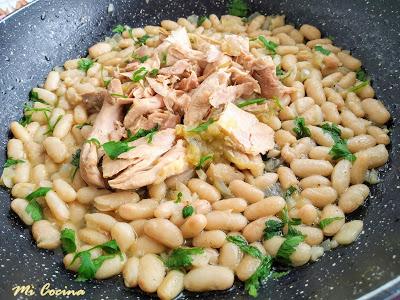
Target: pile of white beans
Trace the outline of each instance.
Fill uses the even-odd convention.
[[[257,16],[245,24],[239,17],[210,15],[200,27],[182,17],[177,22],[165,20],[158,26],[148,26],[125,31],[121,35],[92,46],[88,56],[96,62],[87,72],[78,69],[78,59],[66,61],[63,67],[50,72],[43,86],[32,90],[51,107],[50,124],[54,124],[61,117],[50,136],[46,135],[47,121],[43,112],[33,112],[31,123],[25,127],[14,121],[9,126],[14,137],[8,141],[7,156],[25,161],[5,170],[2,177],[3,184],[11,188],[12,197],[11,208],[26,225],[32,225],[32,234],[39,248],[54,249],[60,246],[60,231],[66,228],[75,229],[77,248],[81,251],[114,239],[123,253],[123,260],[118,256],[105,261],[95,275],[95,279],[103,279],[122,273],[126,287],[139,287],[145,292],[158,294],[161,299],[173,299],[185,289],[197,292],[229,289],[233,284],[235,275],[242,281],[248,280],[261,262],[256,258],[242,253],[238,246],[226,240],[227,235],[241,235],[264,254],[275,256],[285,237],[279,236],[263,241],[262,236],[266,221],[276,217],[287,204],[290,218],[300,218],[302,224],[294,227],[306,236],[289,258],[293,266],[299,266],[318,259],[327,249],[352,243],[362,231],[363,223],[360,219],[346,222],[344,218],[335,221],[322,229],[318,226],[320,219],[344,217],[362,205],[370,192],[368,186],[363,183],[368,172],[385,164],[389,158],[385,145],[390,143],[385,124],[391,116],[380,100],[375,99],[374,90],[369,84],[356,92],[349,92],[349,88],[356,85],[356,72],[361,66],[361,62],[325,38],[316,27],[305,24],[298,29],[284,23],[284,16]],[[87,186],[78,173],[72,178],[71,156],[82,146],[92,127],[88,125],[78,129],[79,124],[92,123],[97,114],[89,115],[82,103],[82,94],[104,90],[104,79],[109,79],[116,68],[124,64],[135,48],[134,39],[147,34],[151,36],[146,43],[150,48],[160,44],[160,31],[164,34],[183,25],[190,34],[206,36],[215,41],[221,41],[225,33],[249,36],[251,53],[256,56],[267,55],[265,48],[256,38],[261,35],[278,44],[274,58],[289,75],[283,79],[283,84],[295,88],[289,103],[282,103],[283,107],[277,114],[264,114],[258,118],[274,129],[277,147],[268,154],[268,158],[280,158],[283,162],[276,170],[256,176],[223,163],[214,163],[206,171],[206,178],[196,178],[196,172],[187,172],[178,179],[169,179],[160,184],[148,186],[148,199],[143,199],[134,191],[114,191]],[[166,269],[160,257],[181,245],[203,247],[204,253],[193,257],[193,266],[186,274],[180,271]],[[324,122],[336,123],[341,130],[341,137],[348,140],[348,148],[357,157],[353,163],[344,159],[334,162],[329,154],[334,139],[319,127]],[[24,198],[39,187],[52,187],[46,196],[37,200],[43,209],[44,219],[35,222],[25,210],[29,202]],[[295,185],[300,192],[294,194],[290,203],[280,196],[265,196],[264,191],[278,183],[283,190]],[[293,131],[295,116],[303,116],[312,136],[298,139]],[[224,198],[213,183],[216,178],[222,180],[228,187],[234,197]],[[79,267],[79,258],[71,265],[73,253],[64,256],[65,267],[75,272]],[[195,214],[185,219],[182,215],[182,207],[189,202],[195,209]],[[332,53],[327,56],[313,50],[315,45],[321,45]],[[177,204],[174,200],[179,191],[185,201]],[[92,258],[102,255],[99,248],[91,251]],[[34,102],[36,108],[49,107],[44,103]]]

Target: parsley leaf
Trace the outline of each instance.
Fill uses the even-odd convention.
[[[141,67],[135,71],[132,75],[131,81],[132,80],[134,82],[139,82],[139,81],[144,79],[148,72],[146,68],[145,67]]]
[[[281,102],[279,98],[275,96],[273,96],[272,99],[273,99],[276,106],[280,109],[284,108],[283,107]]]
[[[11,158],[13,157],[9,157],[4,164],[3,168],[7,168],[11,166],[16,165],[16,164],[25,162],[24,160],[16,159]]]
[[[278,46],[277,44],[271,41],[267,40],[264,36],[260,35],[259,37],[258,35],[258,39],[263,43],[264,47],[268,50],[270,54],[275,55],[276,53],[276,49]]]
[[[265,103],[267,99],[265,98],[254,98],[256,99],[251,99],[243,101],[238,103],[237,106],[240,108],[254,104],[261,104]]]
[[[79,168],[80,164],[80,159],[81,149],[77,149],[75,153],[72,156],[71,163],[75,168],[72,174],[72,179],[74,178]]]
[[[272,258],[269,256],[264,256],[261,261],[261,263],[256,270],[245,282],[245,290],[248,291],[249,295],[253,297],[257,297],[258,295],[258,290],[260,287],[261,282],[270,276],[272,264]]]
[[[94,63],[90,58],[83,58],[78,61],[78,69],[79,69],[86,72],[88,71],[88,69],[92,67]]]
[[[341,141],[341,131],[339,127],[337,127],[337,125],[333,123],[331,125],[328,123],[324,123],[321,127],[325,133],[327,133],[331,135],[332,139],[336,142]]]
[[[25,210],[32,218],[34,221],[38,221],[42,219],[43,219],[43,215],[41,205],[40,207],[39,203],[35,200],[40,197],[44,197],[51,188],[47,187],[41,187],[36,190],[28,195],[27,195],[25,199],[29,202]]]
[[[284,195],[285,200],[286,199],[290,197],[295,193],[298,192],[297,188],[294,186],[290,186],[286,191]]]
[[[303,241],[304,241],[304,236],[300,235],[296,235],[294,236],[287,236],[285,240],[280,247],[276,255],[276,259],[277,259],[287,264],[291,264],[290,257],[295,251],[297,246]]]
[[[69,228],[66,228],[61,231],[60,241],[61,239],[62,248],[64,252],[68,253],[72,253],[76,251],[77,247],[75,241],[75,232],[74,230]]]
[[[201,26],[204,22],[206,19],[207,21],[207,17],[205,16],[200,16],[198,17],[197,26]]]
[[[228,13],[233,16],[244,17],[246,17],[248,14],[249,9],[247,3],[243,0],[231,0],[228,4]]]
[[[232,243],[233,243],[239,247],[241,251],[249,255],[257,258],[262,259],[263,255],[260,250],[255,247],[248,244],[246,240],[242,237],[238,235],[234,236],[233,235],[227,237],[226,240]]]
[[[182,210],[182,214],[183,218],[186,218],[190,216],[195,212],[194,207],[190,205],[186,205]]]
[[[137,60],[142,63],[143,63],[149,59],[149,56],[148,55],[140,56],[135,53],[132,55],[133,59]]]
[[[141,37],[139,37],[135,43],[136,45],[141,46],[147,43],[145,42],[151,37],[147,34],[146,34]]]
[[[125,30],[125,26],[124,26],[120,24],[119,24],[113,28],[112,31],[112,32],[122,34]]]
[[[114,93],[109,94],[114,97],[123,98],[128,98],[128,96],[122,94]]]
[[[44,134],[49,135],[49,134],[53,134],[53,132],[55,128],[58,123],[62,118],[63,117],[62,115],[58,116],[57,120],[55,121],[53,125],[51,125],[50,120],[51,119],[47,117],[47,113],[46,116],[48,124],[47,123],[48,129]]]
[[[188,132],[192,132],[199,133],[207,130],[210,125],[215,122],[212,118],[207,121],[200,124],[196,127],[192,129],[188,130]]]
[[[136,135],[132,135],[130,130],[128,130],[128,138],[124,141],[128,142],[131,142],[143,137],[146,137],[148,143],[151,143],[154,135],[158,130],[159,129],[159,125],[157,124],[156,126],[151,129],[148,130],[140,128],[135,134]]]
[[[331,224],[331,223],[335,221],[344,219],[344,217],[330,217],[332,218],[328,218],[322,219],[319,223],[320,228],[323,229],[327,226]]]
[[[275,271],[272,273],[270,278],[274,279],[278,279],[285,276],[290,273],[290,270],[286,271],[278,272]]]
[[[276,75],[279,77],[285,75],[285,73],[282,69],[280,65],[277,65],[276,68]]]
[[[366,86],[369,85],[370,81],[368,80],[363,82],[362,82],[348,89],[348,92],[357,92]]]
[[[182,200],[183,195],[182,192],[178,192],[177,197],[175,201],[175,203],[180,203]]]
[[[274,236],[281,236],[282,234],[282,230],[284,226],[284,223],[280,221],[274,220],[267,220],[265,223],[265,227],[263,232],[264,232],[263,236],[266,241]]]
[[[85,143],[92,143],[96,145],[98,147],[102,146],[101,145],[100,141],[98,139],[94,138],[91,138],[87,140],[86,139]]]
[[[29,94],[29,97],[31,101],[38,102],[45,104],[47,104],[47,105],[49,104],[45,101],[39,98],[38,92],[34,92],[32,89]]]
[[[212,160],[214,155],[213,154],[209,154],[211,155],[202,156],[199,161],[199,163],[195,166],[196,170],[200,170],[199,169],[203,168],[203,167],[208,160]]]
[[[77,281],[85,281],[94,278],[97,271],[101,266],[105,260],[115,257],[115,255],[120,254],[121,256],[121,252],[115,240],[112,240],[107,242],[93,247],[87,250],[76,253],[73,258],[70,264],[71,266],[77,258],[80,258],[81,262],[80,266],[78,270],[78,274]],[[102,249],[107,255],[102,255],[92,260],[90,253],[90,251],[94,249],[98,249],[98,248]]]
[[[198,255],[203,253],[205,251],[201,248],[196,247],[192,248],[177,248],[173,250],[171,254],[164,263],[167,268],[172,269],[180,269],[184,268],[189,267],[192,265],[192,261],[193,261],[192,255]]]
[[[129,146],[128,142],[124,141],[111,141],[104,143],[102,146],[107,155],[113,160],[117,159],[119,155],[130,150],[134,148],[133,146]]]
[[[317,51],[321,53],[326,56],[329,56],[331,53],[331,51],[326,49],[319,45],[318,45],[314,47],[315,51]]]
[[[19,122],[22,126],[26,127],[28,124],[32,122],[32,116],[30,115],[24,115],[20,121]]]
[[[356,73],[356,78],[360,81],[364,82],[368,80],[368,77],[366,73],[363,69],[360,68]]]
[[[306,126],[304,117],[296,117],[294,121],[294,123],[295,127],[293,129],[298,139],[306,137],[310,137],[311,135],[310,129]]]
[[[297,236],[297,235],[305,237],[304,236],[304,235],[292,226],[296,225],[300,225],[301,223],[301,219],[291,219],[288,214],[288,210],[286,205],[282,210],[281,214],[282,218],[282,222],[288,226],[287,228],[288,228],[286,236]]]
[[[152,78],[153,77],[157,76],[159,71],[159,69],[155,68],[153,69],[149,72],[149,74]]]
[[[343,140],[335,143],[330,150],[329,153],[335,161],[336,160],[342,158],[349,160],[350,162],[354,162],[356,160],[356,156],[352,153],[350,151],[348,148],[347,143],[345,140]]]
[[[85,122],[83,123],[82,123],[78,125],[76,125],[76,128],[81,129],[85,126],[93,126],[91,123]]]

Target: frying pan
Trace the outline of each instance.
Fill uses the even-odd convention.
[[[351,1],[303,0],[250,1],[251,11],[259,11],[265,14],[286,14],[288,22],[298,25],[305,23],[313,24],[322,30],[323,34],[333,36],[337,45],[350,50],[363,61],[365,67],[372,80],[378,99],[382,99],[392,114],[391,132],[390,161],[380,172],[381,182],[371,188],[371,195],[364,206],[357,210],[349,219],[364,219],[364,232],[353,244],[328,252],[317,262],[294,270],[280,280],[271,280],[260,289],[259,299],[354,299],[368,293],[367,299],[394,299],[399,292],[398,276],[400,272],[400,240],[399,236],[400,212],[399,200],[400,188],[399,176],[400,156],[397,148],[400,142],[399,115],[399,93],[400,4],[398,0]],[[8,123],[22,117],[22,107],[31,88],[42,82],[49,71],[66,60],[86,55],[86,48],[111,33],[111,28],[120,23],[136,27],[148,24],[157,24],[164,19],[175,19],[193,14],[206,15],[213,13],[220,15],[226,13],[226,1],[166,0],[95,0],[39,0],[0,22],[0,97],[1,107],[0,118],[1,166],[4,162],[6,143],[9,136]],[[54,288],[64,289],[85,290],[84,297],[69,297],[73,299],[149,299],[155,296],[146,294],[137,289],[124,288],[121,276],[103,281],[75,282],[73,274],[66,271],[62,264],[62,252],[38,249],[32,241],[29,229],[9,210],[10,200],[9,191],[0,188],[0,299],[14,299],[11,290],[16,285],[34,285],[37,296],[20,295],[19,299],[51,299],[51,297],[39,297],[39,288],[47,282]],[[201,294],[201,299],[248,299],[242,284],[238,283],[231,290]],[[184,292],[183,298],[193,298],[196,294]],[[109,14],[108,9],[111,2],[115,10]]]

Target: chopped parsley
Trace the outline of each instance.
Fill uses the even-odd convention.
[[[38,92],[34,92],[32,89],[29,94],[29,98],[31,101],[38,102],[45,104],[47,104],[47,105],[49,104],[45,101],[39,98]]]
[[[319,45],[318,45],[314,47],[315,51],[317,51],[321,53],[326,56],[329,56],[331,53],[331,51],[326,49]]]
[[[149,74],[152,78],[153,77],[157,76],[159,72],[159,69],[155,68],[153,69],[149,72]]]
[[[247,3],[243,0],[231,0],[228,4],[228,13],[233,16],[242,17],[247,17],[249,10]]]
[[[122,94],[114,93],[109,94],[114,97],[123,98],[128,98],[128,96]]]
[[[366,86],[370,84],[370,81],[368,80],[366,81],[364,81],[348,89],[348,92],[357,92]]]
[[[48,187],[41,187],[36,190],[28,195],[27,195],[25,199],[29,202],[25,210],[32,218],[34,221],[38,221],[42,219],[43,219],[43,215],[41,206],[39,204],[36,199],[42,197],[43,197],[52,189]]]
[[[86,139],[85,143],[92,143],[96,145],[98,147],[102,146],[101,145],[100,141],[98,139],[94,138],[91,138],[87,140]]]
[[[136,45],[141,46],[145,44],[146,44],[147,40],[151,37],[147,34],[146,34],[141,37],[139,37],[135,43]]]
[[[364,82],[368,80],[369,79],[365,71],[365,69],[364,71],[361,67],[356,73],[356,78],[360,81]]]
[[[128,132],[128,136],[125,142],[131,142],[143,137],[146,137],[148,143],[151,143],[154,135],[158,130],[159,129],[159,125],[157,124],[156,126],[151,129],[148,130],[140,128],[133,136],[130,130],[126,131]]]
[[[142,63],[143,63],[149,59],[149,56],[148,55],[140,56],[135,53],[132,55],[133,59],[134,59]]]
[[[167,65],[167,52],[163,52],[162,54],[161,61],[161,65],[165,65],[163,66]]]
[[[78,61],[78,69],[79,69],[86,72],[88,71],[88,69],[92,67],[94,63],[90,58],[83,58]]]
[[[72,174],[71,178],[73,179],[75,176],[78,170],[80,165],[80,161],[81,149],[77,149],[75,153],[72,156],[71,163],[75,168]]]
[[[261,104],[265,103],[267,99],[265,98],[254,98],[256,99],[251,99],[240,102],[236,105],[240,108],[242,108],[250,105],[257,104]]]
[[[294,121],[294,123],[295,127],[293,129],[298,139],[311,136],[311,134],[310,130],[306,125],[304,117],[296,117]]]
[[[234,235],[226,237],[226,240],[238,246],[242,252],[243,252],[249,255],[257,258],[262,259],[263,255],[260,250],[253,246],[249,245],[245,239],[239,235],[233,236]]]
[[[180,203],[182,200],[183,196],[182,192],[178,192],[177,195],[175,202],[176,203]]]
[[[192,256],[195,255],[199,255],[204,253],[204,249],[197,247],[193,247],[195,248],[178,248],[174,249],[169,257],[168,257],[164,263],[167,268],[172,269],[180,269],[190,267],[192,264],[193,259]]]
[[[276,53],[276,49],[278,46],[277,44],[271,41],[267,40],[264,36],[260,35],[259,37],[258,35],[258,39],[262,42],[264,46],[270,54],[275,55]]]
[[[125,30],[125,26],[120,24],[116,25],[112,30],[112,32],[122,34]]]
[[[261,259],[261,263],[256,270],[245,282],[245,290],[248,291],[249,295],[253,297],[257,297],[258,295],[258,290],[260,287],[261,282],[268,278],[271,273],[272,262],[272,258],[271,257],[266,255]]]
[[[120,250],[115,240],[112,240],[107,242],[93,247],[87,250],[76,253],[73,258],[70,264],[71,266],[79,257],[81,262],[79,268],[77,272],[78,274],[77,281],[85,281],[94,278],[97,271],[100,268],[104,261],[110,259],[114,257],[118,254],[121,255]],[[102,255],[94,259],[91,258],[90,250],[91,251],[95,249],[102,249],[107,255]]]
[[[302,235],[294,235],[292,236],[287,236],[285,240],[280,247],[276,255],[276,259],[285,263],[289,265],[291,263],[290,258],[290,257],[295,251],[297,246],[303,241],[304,241],[304,236]]]
[[[133,146],[129,146],[128,142],[126,141],[111,141],[104,143],[102,146],[107,155],[113,160],[117,159],[119,155],[130,150],[134,148]]]
[[[211,118],[209,120],[200,124],[196,127],[192,129],[188,130],[188,132],[192,132],[199,133],[207,130],[210,125],[216,121]]]
[[[282,234],[282,230],[284,226],[284,223],[280,221],[274,220],[268,220],[265,222],[265,226],[263,236],[265,240],[267,240],[275,236],[281,236]]]
[[[356,161],[356,156],[350,152],[347,145],[347,141],[346,140],[341,138],[341,132],[340,128],[338,128],[336,124],[332,123],[332,125],[325,123],[320,127],[324,130],[323,131],[330,134],[335,143],[331,148],[329,152],[329,153],[335,161],[336,160],[342,158],[346,159],[352,162]]]
[[[75,231],[72,229],[66,228],[61,231],[61,235],[60,237],[62,248],[65,253],[72,253],[76,251],[77,247],[75,241]]]
[[[282,104],[280,100],[277,96],[273,96],[272,99],[273,99],[276,106],[280,109],[284,108],[283,107]]]
[[[204,22],[206,19],[207,21],[207,17],[205,16],[200,16],[198,17],[197,26],[201,26]]]
[[[3,166],[3,168],[7,168],[17,164],[19,163],[23,163],[26,161],[18,159],[14,159],[11,157],[9,157],[6,161]]]
[[[211,155],[202,156],[199,161],[199,163],[195,166],[196,170],[202,169],[204,165],[205,165],[208,160],[212,160],[214,156],[213,154],[209,154]]]
[[[146,68],[145,67],[141,67],[135,71],[132,75],[131,81],[132,80],[134,82],[139,82],[139,81],[144,79],[148,72]]]
[[[192,215],[195,211],[194,207],[190,205],[186,205],[182,210],[182,214],[183,218],[186,218]]]
[[[331,223],[335,221],[344,219],[344,217],[330,217],[332,218],[327,218],[323,219],[319,222],[319,226],[322,230],[323,229],[327,226],[331,224]]]
[[[296,218],[290,219],[288,213],[287,206],[285,206],[281,213],[282,218],[282,222],[288,226],[288,230],[286,236],[296,236],[298,235],[303,236],[301,232],[300,232],[296,229],[293,226],[302,224],[301,223],[301,220]]]
[[[294,193],[298,192],[297,188],[294,186],[290,186],[286,191],[284,195],[284,198],[287,199],[293,195]]]
[[[58,116],[56,121],[55,121],[53,125],[51,125],[50,120],[47,116],[47,113],[46,116],[48,124],[47,123],[48,129],[44,134],[49,135],[49,134],[53,134],[53,132],[55,128],[58,123],[62,118],[63,117],[62,115]]]

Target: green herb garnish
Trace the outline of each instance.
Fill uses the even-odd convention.
[[[196,170],[198,170],[202,168],[203,168],[203,167],[208,160],[212,160],[214,156],[213,154],[209,154],[211,155],[202,156],[199,161],[199,163],[195,166]]]
[[[73,179],[75,176],[79,168],[80,164],[80,159],[81,149],[77,149],[75,153],[72,156],[71,163],[75,168],[72,174],[71,178]]]
[[[133,146],[129,146],[128,142],[124,141],[111,141],[104,143],[102,146],[107,155],[113,160],[117,159],[119,155],[130,150],[134,148]]]
[[[46,116],[48,124],[47,123],[48,129],[44,134],[49,135],[49,134],[53,134],[53,132],[55,128],[58,123],[62,118],[63,117],[62,115],[58,116],[56,121],[55,121],[53,125],[51,125],[50,120],[50,119],[47,115],[46,113]]]
[[[248,244],[246,240],[242,237],[238,235],[234,236],[233,235],[227,237],[226,240],[238,246],[242,252],[243,252],[249,255],[257,258],[262,259],[263,255],[260,250],[255,247]]]
[[[356,72],[356,78],[360,81],[364,82],[368,80],[369,80],[369,79],[365,71],[361,68]]]
[[[284,198],[287,199],[293,195],[294,193],[298,192],[297,188],[294,186],[290,186],[286,191],[284,195]]]
[[[98,139],[94,138],[91,138],[87,140],[86,139],[85,143],[92,143],[96,145],[98,147],[102,146],[101,145],[100,141]]]
[[[272,258],[269,256],[265,256],[261,259],[261,263],[256,270],[250,277],[250,278],[245,281],[245,290],[248,291],[249,295],[253,297],[257,297],[258,295],[258,289],[260,288],[261,282],[268,278],[271,273],[272,262]]]
[[[78,61],[78,69],[79,69],[86,72],[88,71],[88,69],[92,67],[94,63],[90,58],[83,58]]]
[[[282,104],[280,100],[277,96],[273,96],[272,99],[273,99],[275,104],[279,109],[283,109],[283,108]]]
[[[151,143],[154,135],[158,130],[159,129],[159,125],[157,124],[156,126],[151,129],[147,130],[141,128],[134,134],[136,135],[132,135],[130,130],[126,131],[128,132],[128,136],[125,142],[131,142],[143,137],[146,137],[148,143]]]
[[[192,132],[199,133],[207,130],[210,125],[215,122],[212,118],[207,121],[198,125],[198,126],[192,129],[188,130],[188,132]]]
[[[47,102],[39,98],[38,92],[34,92],[32,89],[29,94],[29,97],[31,101],[38,102],[49,105]]]
[[[182,192],[178,192],[177,195],[177,197],[175,201],[173,202],[177,203],[180,203],[182,200],[183,196]]]
[[[112,32],[122,34],[125,30],[125,26],[124,26],[120,24],[116,25],[112,30]]]
[[[243,107],[255,104],[261,104],[265,103],[267,99],[265,98],[254,98],[256,99],[251,99],[243,101],[238,103],[237,105],[239,108],[243,108]]]
[[[77,281],[85,281],[94,278],[97,271],[100,268],[104,261],[112,258],[116,255],[121,253],[119,248],[115,240],[112,240],[107,242],[93,247],[87,250],[76,253],[73,258],[70,264],[71,266],[77,258],[80,258],[81,262],[80,266],[77,272],[78,274]],[[101,249],[108,255],[102,255],[94,259],[91,258],[90,251],[96,249]]]
[[[347,141],[345,140],[341,140],[343,141],[337,142],[335,143],[330,150],[329,153],[335,161],[336,160],[342,158],[346,159],[352,162],[353,162],[356,160],[356,156],[350,152],[349,148],[348,150]]]
[[[26,161],[18,159],[14,159],[11,157],[9,157],[6,161],[3,166],[3,168],[7,168],[11,166],[15,165],[19,163],[23,163]]]
[[[311,136],[311,134],[310,130],[306,125],[304,117],[296,117],[294,121],[294,123],[295,127],[293,129],[298,139]]]
[[[153,69],[149,72],[149,74],[152,78],[153,77],[157,76],[159,72],[159,69],[155,68]]]
[[[263,236],[265,240],[267,240],[275,236],[281,236],[282,234],[282,230],[284,226],[284,223],[280,221],[274,220],[267,220],[265,223],[265,227],[263,232],[264,232]]]
[[[75,241],[75,231],[72,229],[66,228],[61,231],[60,241],[61,239],[62,248],[65,253],[72,253],[76,251],[77,247]]]
[[[186,268],[191,266],[193,260],[192,255],[197,255],[205,253],[203,252],[205,251],[201,248],[196,247],[192,248],[177,248],[173,250],[171,254],[164,263],[167,268],[172,269],[179,269]]]
[[[165,66],[166,64],[167,66],[167,52],[163,52],[162,54],[161,61],[161,65]]]
[[[186,205],[182,210],[182,214],[183,218],[186,218],[190,216],[195,212],[194,207],[190,205]]]
[[[228,13],[233,16],[243,17],[247,17],[249,9],[247,4],[246,1],[242,0],[231,0],[228,4]]]
[[[148,55],[140,56],[135,53],[132,55],[133,59],[137,60],[142,63],[143,63],[149,59],[149,56]]]
[[[317,51],[321,53],[326,56],[329,56],[331,53],[331,51],[326,49],[319,45],[318,45],[314,47],[315,51]]]
[[[323,219],[319,222],[319,226],[322,230],[323,229],[327,226],[331,224],[331,223],[335,221],[344,219],[344,217],[330,217],[332,218],[327,218]]]
[[[341,131],[339,127],[335,124],[334,123],[330,124],[328,123],[324,123],[321,127],[325,133],[327,133],[331,135],[332,139],[336,142],[341,141]]]
[[[203,24],[206,19],[207,21],[207,17],[205,16],[199,16],[198,18],[197,25],[198,27],[202,25]]]
[[[148,72],[146,68],[145,67],[141,67],[135,71],[132,76],[131,80],[134,82],[139,82],[139,81],[144,79]]]
[[[259,37],[258,35],[258,39],[263,43],[264,47],[268,50],[270,54],[275,55],[276,53],[276,49],[278,46],[277,44],[271,41],[267,40],[264,36],[260,35]]]
[[[293,236],[287,236],[285,240],[280,247],[276,255],[276,259],[281,261],[289,265],[291,263],[290,258],[290,257],[295,251],[297,246],[303,241],[304,241],[304,236],[300,235],[295,235]]]
[[[368,80],[363,82],[362,82],[348,89],[348,92],[355,92],[353,93],[357,92],[366,86],[369,85],[370,81]]]
[[[41,206],[39,204],[36,200],[38,198],[43,197],[52,189],[48,187],[41,187],[36,190],[28,195],[27,195],[25,199],[29,202],[25,210],[32,218],[34,221],[38,221],[42,219],[43,219],[43,215]]]
[[[139,37],[135,43],[136,45],[141,46],[147,43],[145,42],[151,37],[147,34],[146,34],[141,37]]]
[[[128,98],[128,96],[122,94],[114,93],[109,94],[114,97],[123,98]]]

